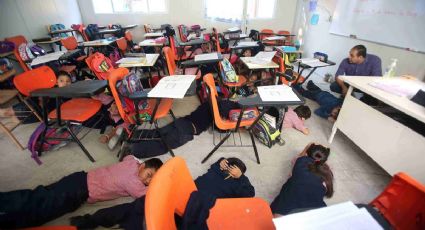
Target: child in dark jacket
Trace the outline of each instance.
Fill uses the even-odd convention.
[[[312,100],[316,101],[320,106],[319,108],[314,111],[315,114],[330,121],[335,122],[337,118],[342,105],[343,101],[342,99],[336,97],[330,93],[322,90],[311,81],[307,81],[307,89],[303,89],[300,84],[293,87],[303,96]]]

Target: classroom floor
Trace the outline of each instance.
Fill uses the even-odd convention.
[[[211,131],[204,132],[192,141],[174,151],[176,155],[183,157],[186,161],[194,178],[205,173],[209,166],[221,157],[238,157],[244,161],[247,166],[246,174],[255,188],[257,196],[271,202],[278,192],[290,173],[291,167],[290,162],[308,143],[313,142],[326,144],[333,124],[312,114],[310,119],[306,121],[306,125],[310,130],[310,135],[306,136],[294,129],[284,130],[282,136],[287,144],[283,146],[276,145],[270,149],[257,142],[261,162],[260,166],[256,162],[252,147],[238,148],[221,148],[204,164],[200,164],[203,157],[213,148],[213,144]],[[95,130],[85,137],[82,142],[97,161],[95,163],[91,163],[76,144],[71,144],[56,151],[45,153],[41,158],[43,164],[39,167],[32,158],[27,150],[19,151],[5,134],[0,134],[0,155],[2,159],[0,166],[0,191],[33,188],[40,184],[48,185],[73,172],[92,169],[117,162],[116,154],[118,149],[110,151],[107,146],[98,142],[99,132]],[[358,203],[368,203],[384,189],[391,177],[342,133],[338,132],[331,146],[331,154],[328,162],[332,169],[335,177],[335,195],[330,199],[325,199],[326,204],[333,204],[349,200]],[[46,224],[48,225],[67,225],[69,217],[93,212],[99,209],[125,202],[130,202],[132,198],[122,198],[112,201],[102,202],[95,204],[86,204],[74,212],[65,215]],[[194,110],[199,104],[197,97],[189,97],[182,100],[175,100],[174,111],[177,116],[183,116]],[[15,132],[22,143],[26,143],[37,124],[32,124],[19,127]],[[315,79],[316,83],[323,88],[330,87],[325,82]],[[307,103],[313,111],[318,105],[307,99]],[[159,157],[164,161],[170,158],[169,153]]]

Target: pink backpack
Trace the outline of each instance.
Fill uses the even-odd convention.
[[[32,53],[30,49],[30,47],[28,43],[23,43],[19,45],[18,50],[19,54],[21,58],[24,62],[29,61],[35,58],[35,57]]]

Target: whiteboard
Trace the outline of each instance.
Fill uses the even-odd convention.
[[[346,36],[393,46],[414,51],[425,52],[425,0],[338,0],[334,13],[332,23],[330,29],[330,33]]]

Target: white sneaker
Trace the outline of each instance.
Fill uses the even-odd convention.
[[[119,141],[121,137],[123,132],[123,128],[122,127],[118,127],[116,131],[114,136],[109,140],[108,145],[109,149],[112,150],[113,150]]]

